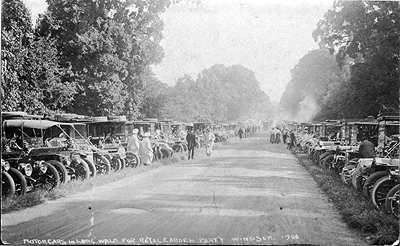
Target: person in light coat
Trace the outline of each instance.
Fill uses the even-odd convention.
[[[139,152],[140,146],[140,142],[138,138],[138,134],[139,130],[137,129],[133,129],[132,133],[134,134],[128,136],[127,139],[127,151],[136,154],[140,153]]]
[[[210,129],[208,129],[206,135],[206,152],[207,156],[211,156],[213,150],[215,138],[215,136]]]
[[[143,135],[143,139],[140,144],[140,152],[142,163],[145,165],[150,165],[153,159],[153,154],[152,145],[150,139],[150,134],[149,132],[145,132]]]

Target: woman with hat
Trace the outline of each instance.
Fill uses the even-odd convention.
[[[139,129],[133,129],[132,132],[133,134],[128,136],[127,139],[127,151],[137,154],[139,153],[140,143],[137,135],[139,131],[137,130]]]

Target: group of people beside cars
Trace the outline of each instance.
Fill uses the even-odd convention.
[[[145,165],[150,165],[153,159],[154,155],[153,151],[154,151],[152,143],[151,138],[150,132],[146,132],[139,137],[139,129],[133,129],[131,134],[128,134],[127,141],[127,151],[134,153],[140,156],[141,162]],[[194,132],[192,128],[189,128],[184,136],[180,131],[179,137],[184,138],[186,142],[188,155],[188,159],[194,159],[195,149],[200,147],[202,145],[200,142],[204,143],[205,150],[207,156],[211,156],[213,150],[216,137],[212,130],[208,128],[204,131],[199,134],[199,132]],[[163,138],[162,134],[155,134],[155,140],[159,140]],[[141,140],[138,138],[142,138]]]
[[[279,144],[282,142],[283,144],[287,144],[287,148],[290,149],[291,149],[296,146],[296,138],[295,134],[293,130],[289,130],[285,128],[280,129],[279,127],[273,127],[270,131],[270,140],[269,138],[270,143],[275,144]]]
[[[240,139],[248,137],[255,134],[255,132],[259,129],[255,126],[249,126],[247,127],[240,127],[237,132],[237,136],[238,135]]]
[[[145,132],[142,136],[142,141],[141,139],[140,141],[138,136],[139,130],[137,129],[133,129],[131,134],[128,135],[127,140],[127,151],[134,153],[139,155],[142,163],[145,165],[150,165],[153,160],[153,151],[152,144],[150,138],[150,132]]]
[[[210,130],[212,129],[207,128],[203,134],[196,134],[190,127],[187,131],[186,140],[188,148],[188,160],[193,159],[194,159],[194,156],[195,148],[201,146],[200,141],[201,136],[203,136],[203,140],[205,145],[206,155],[210,157],[214,148],[215,140],[216,139],[215,134]]]

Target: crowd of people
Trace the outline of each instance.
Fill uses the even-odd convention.
[[[255,126],[249,126],[247,127],[240,127],[237,132],[237,136],[238,135],[240,139],[249,137],[250,136],[254,135],[258,128]]]
[[[163,138],[162,134],[156,134],[152,137],[149,132],[145,132],[139,136],[139,130],[134,128],[130,134],[128,134],[127,143],[127,151],[137,154],[141,160],[144,165],[150,165],[155,155],[154,150],[157,149],[154,145],[160,144],[164,138]],[[182,141],[186,145],[188,154],[188,160],[194,159],[195,155],[195,149],[200,149],[198,148],[204,147],[207,156],[211,156],[214,148],[216,137],[212,130],[208,128],[203,131],[197,131],[195,132],[192,128],[188,128],[185,133],[182,131],[178,132],[176,137]]]
[[[288,149],[293,149],[296,145],[296,137],[294,131],[286,128],[273,127],[270,131],[270,137],[269,142],[272,144],[279,144],[281,143],[286,144]]]

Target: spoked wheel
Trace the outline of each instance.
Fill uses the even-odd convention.
[[[14,181],[15,185],[15,194],[18,196],[24,195],[26,193],[27,189],[27,182],[23,174],[18,170],[14,168],[10,168],[8,171],[8,172]]]
[[[3,171],[2,174],[1,184],[2,198],[4,197],[6,198],[14,196],[16,190],[15,189],[15,185],[14,181],[9,173]]]
[[[97,170],[97,174],[102,175],[106,175],[110,173],[111,169],[111,165],[107,158],[101,155],[97,155],[93,158],[95,158],[95,163]]]
[[[122,164],[122,160],[121,162],[120,158],[116,158],[118,157],[114,158],[113,157],[111,164],[112,164],[112,168],[114,171],[118,171],[122,169],[123,165]]]
[[[139,164],[140,163],[140,159],[139,159],[138,155],[135,154],[131,152],[127,152],[126,155],[126,166],[133,167],[131,168],[136,168]]]
[[[356,168],[352,175],[352,185],[355,190],[359,192],[361,192],[363,188],[363,183],[364,185],[365,180],[364,176],[362,174],[360,169]]]
[[[67,183],[70,179],[68,172],[65,166],[60,162],[56,160],[49,160],[47,162],[54,166],[59,174],[60,178],[60,183]]]
[[[123,170],[126,166],[126,162],[125,158],[121,158],[120,160],[121,160],[122,168]]]
[[[96,175],[97,171],[96,167],[92,161],[91,161],[87,158],[83,158],[83,160],[87,165],[89,169],[90,175],[88,175],[92,178],[94,178]]]
[[[332,164],[330,163],[332,163],[334,159],[333,155],[330,155],[328,156],[322,160],[322,165],[325,169],[330,170],[332,169]]]
[[[400,218],[399,216],[400,210],[400,184],[398,184],[392,188],[388,193],[386,198],[385,205],[386,211],[394,215],[395,217]]]
[[[49,191],[59,186],[60,182],[60,177],[58,173],[56,168],[52,165],[46,162],[42,164],[46,166],[46,170],[45,173],[41,174],[39,180],[39,187],[43,188],[45,190]]]
[[[349,166],[345,166],[340,173],[341,180],[346,184],[350,184],[351,183],[352,173],[354,172],[355,166],[353,165],[347,165]]]
[[[397,181],[389,176],[385,176],[381,178],[375,183],[375,184],[371,193],[372,202],[376,208],[378,208],[382,207],[385,203],[386,198],[389,192],[393,187],[397,185]]]
[[[387,171],[377,171],[379,172],[375,172],[369,176],[366,180],[363,185],[363,195],[368,198],[372,197],[370,196],[375,183],[376,183],[376,181],[383,177],[387,175]]]
[[[83,160],[78,163],[75,162],[74,164],[75,174],[76,179],[85,180],[89,178],[90,176],[90,170],[88,164]]]
[[[162,158],[164,159],[165,158],[170,158],[170,154],[171,155],[169,150],[165,148],[161,148],[160,150],[162,154]]]

